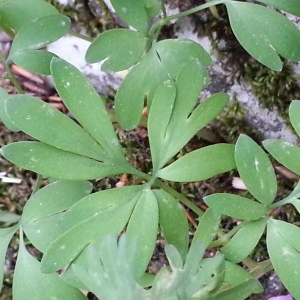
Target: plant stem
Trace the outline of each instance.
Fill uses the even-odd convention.
[[[6,26],[3,24],[0,26],[0,29],[6,33],[11,39],[14,39],[15,35],[14,31],[10,28]]]
[[[258,279],[264,275],[268,272],[274,269],[272,264],[269,258],[268,260],[258,263],[257,262],[257,266],[253,268],[250,272],[256,279]]]
[[[37,174],[37,178],[32,190],[32,195],[37,192],[40,188],[40,185],[42,180],[42,176],[41,174]]]
[[[6,59],[5,58],[1,50],[0,52],[0,59],[3,63],[4,67],[8,74],[6,77],[11,81],[16,88],[20,94],[24,94],[24,92],[23,90],[14,76],[11,71]]]
[[[223,4],[229,1],[227,0],[214,0],[208,2],[204,4],[177,14],[170,16],[164,17],[164,19],[160,20],[153,24],[152,28],[150,29],[149,34],[152,38],[154,40],[156,40],[159,34],[162,27],[163,26],[167,23],[172,20],[181,18],[205,9],[219,4]]]
[[[157,178],[154,182],[154,185],[161,188],[167,192],[172,195],[182,203],[186,206],[188,207],[196,213],[197,215],[202,216],[204,213],[205,212],[198,207],[192,202],[183,195],[175,190],[158,179]]]
[[[165,6],[163,1],[161,1],[161,6],[163,14],[163,17],[166,18],[168,17],[167,14]]]

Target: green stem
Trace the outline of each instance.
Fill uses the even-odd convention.
[[[161,1],[161,6],[163,14],[164,19],[168,17],[167,14],[165,6],[163,1]]]
[[[153,38],[151,39],[156,40],[160,32],[162,26],[163,26],[170,21],[184,17],[193,14],[197,12],[213,6],[215,6],[219,4],[223,4],[229,1],[230,0],[214,0],[204,4],[191,9],[185,11],[175,15],[171,16],[164,17],[164,19],[158,21],[154,24],[153,25],[149,32],[149,35]]]
[[[157,178],[154,182],[154,185],[164,190],[175,197],[177,199],[186,206],[188,207],[198,215],[201,216],[204,214],[204,211],[202,210],[198,207],[192,202],[183,195],[175,190],[158,179]]]
[[[67,33],[69,33],[71,35],[81,39],[85,40],[89,42],[93,42],[94,39],[90,37],[79,33],[71,30]]]
[[[257,263],[256,267],[255,267],[249,272],[257,279],[258,279],[264,275],[268,272],[274,269],[272,264],[270,260],[265,260],[267,261],[262,261],[264,262]]]
[[[16,88],[20,94],[24,94],[24,92],[23,90],[14,76],[11,71],[6,59],[5,58],[1,50],[0,52],[0,59],[3,63],[4,67],[8,74],[7,77],[13,84]]]

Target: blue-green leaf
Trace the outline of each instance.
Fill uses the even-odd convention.
[[[6,252],[7,252],[7,248],[11,239],[14,234],[18,229],[19,228],[19,224],[16,224],[15,226],[7,228],[1,228],[0,231],[0,267],[1,265],[0,272],[0,292],[2,286],[4,270],[3,265],[4,267]]]
[[[235,157],[238,171],[241,177],[249,192],[260,202],[265,205],[269,205],[274,199],[276,195],[277,189],[277,184],[274,170],[272,165],[266,153],[249,137],[245,135],[241,135],[238,139],[236,144],[235,151]]]
[[[14,300],[19,300],[30,299],[34,300],[47,299],[69,299],[80,300],[87,299],[82,292],[69,286],[60,279],[58,274],[43,274],[40,270],[40,263],[27,252],[22,238],[21,237],[17,262],[14,274],[13,287]]]
[[[209,245],[213,240],[218,230],[222,215],[218,212],[212,209],[213,208],[208,208],[205,212],[201,218],[196,231],[193,238],[192,245],[197,242],[201,242],[199,241],[204,242],[206,249]]]
[[[263,145],[268,152],[279,162],[286,167],[292,171],[298,174],[300,174],[300,148],[297,146],[285,141],[277,139],[269,139],[264,141],[263,140]]]
[[[172,245],[176,247],[180,254],[184,260],[187,253],[189,238],[189,228],[187,219],[184,211],[182,207],[176,199],[171,195],[161,190],[152,190],[157,199],[159,208],[159,224],[162,232],[167,242]]]
[[[144,273],[151,259],[155,246],[157,236],[159,213],[158,205],[156,197],[152,190],[145,188],[139,198],[133,211],[126,229],[126,236],[128,241],[136,239],[137,241],[137,249],[139,249],[138,256],[135,257],[134,266],[134,271],[136,279],[139,279]]]
[[[221,248],[221,253],[224,254],[226,259],[232,262],[237,263],[241,261],[248,256],[255,247],[256,246],[264,231],[268,220],[268,218],[261,218],[261,219],[245,223],[243,227],[235,234],[225,246]]]
[[[258,220],[262,217],[267,214],[267,210],[264,205],[254,201],[237,195],[221,193],[217,193],[204,197],[204,202],[214,210],[220,213],[236,218],[248,221]]]
[[[298,136],[300,136],[300,101],[298,100],[293,100],[290,105],[289,108],[289,117],[292,125],[296,132],[297,132]]]
[[[300,278],[300,229],[296,226],[282,221],[276,220],[271,219],[268,224],[267,231],[267,246],[269,255],[272,263],[276,272],[289,292],[297,299],[300,298],[299,282]]]
[[[69,152],[63,151],[43,143],[37,142],[17,142],[5,146],[1,148],[0,153],[8,160],[24,168],[46,176],[53,177],[58,179],[81,180],[86,180],[95,179],[127,172],[128,169],[118,165],[106,164]]]
[[[140,31],[144,34],[147,34],[148,26],[148,18],[146,10],[143,4],[140,0],[132,0],[128,1],[118,0],[111,0],[111,3],[116,11],[117,14],[127,23],[139,31]]]
[[[63,215],[58,224],[62,229],[65,232],[55,240],[50,246],[43,257],[42,262],[42,271],[46,273],[50,273],[60,269],[68,264],[77,257],[80,252],[86,248],[89,244],[101,240],[106,234],[119,234],[124,228],[133,210],[136,203],[143,194],[142,192],[143,186],[130,186],[117,189],[119,188],[99,192],[90,195],[82,199],[74,205]]]
[[[274,70],[279,71],[282,69],[282,62],[280,59],[279,55],[293,61],[300,61],[300,32],[296,26],[291,21],[281,14],[263,6],[251,3],[232,1],[227,1],[225,4],[228,11],[231,27],[240,44],[257,60],[266,66]]]
[[[59,14],[55,7],[48,3],[44,1],[36,0],[10,0],[8,1],[0,1],[0,23],[4,25],[13,29],[19,30],[23,25],[31,21],[39,18],[45,16]]]
[[[234,145],[226,144],[217,144],[209,146],[191,152],[185,155],[174,162],[168,166],[162,169],[157,172],[157,176],[167,180],[174,181],[184,182],[191,181],[198,181],[207,179],[212,177],[218,174],[228,171],[235,168],[234,151]]]
[[[281,10],[283,10],[292,14],[296,15],[300,17],[300,11],[299,0],[291,0],[287,1],[275,0],[259,0],[257,1],[268,5],[273,6]]]
[[[86,61],[90,63],[94,63],[99,62],[105,59],[105,60],[101,66],[101,70],[106,71],[111,71],[115,72],[127,69],[137,63],[141,58],[145,51],[147,39],[144,35],[139,32],[134,31],[127,29],[121,29],[119,28],[106,31],[99,35],[92,43],[89,47],[86,53]]]
[[[102,147],[81,127],[68,117],[52,106],[51,105],[31,96],[25,95],[16,95],[5,100],[5,106],[7,113],[14,125],[27,134],[36,139],[49,145],[62,150],[99,160],[103,160],[107,156]]]

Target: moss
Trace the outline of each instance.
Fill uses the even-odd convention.
[[[106,30],[111,29],[117,27],[114,19],[111,13],[104,2],[100,0],[94,1],[92,5],[92,1],[80,0],[75,0],[74,4],[70,5],[63,5],[59,4],[57,0],[46,0],[51,4],[56,7],[59,12],[71,18],[72,22],[76,22],[76,26],[80,28],[84,28],[87,34],[92,37],[96,37],[100,33]]]
[[[262,106],[271,110],[277,108],[279,115],[289,122],[288,115],[288,108],[292,100],[299,99],[300,93],[299,89],[297,85],[297,79],[298,79],[290,65],[289,65],[284,60],[283,68],[281,72],[277,72],[269,69],[253,59],[245,64],[245,80],[251,84],[253,94],[257,97]]]
[[[262,139],[262,135],[248,123],[245,117],[246,116],[246,112],[237,99],[235,95],[225,109],[223,114],[218,117],[216,121],[213,122],[213,127],[217,129],[218,133],[226,142],[231,143],[235,143],[237,139],[240,134],[246,134],[251,137],[255,140],[260,142]]]

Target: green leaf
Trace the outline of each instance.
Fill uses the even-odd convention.
[[[159,208],[159,224],[162,232],[167,242],[168,243],[174,245],[179,252],[184,260],[187,253],[189,240],[189,228],[187,219],[184,211],[182,207],[176,199],[171,195],[162,190],[152,190],[157,199]]]
[[[267,209],[261,204],[252,200],[236,195],[230,194],[216,193],[211,195],[210,195],[203,198],[204,202],[214,210],[218,212],[234,218],[250,221],[257,220],[267,214]]]
[[[8,93],[1,87],[0,88],[0,119],[9,130],[18,132],[19,130],[12,122],[6,112],[5,107],[5,99],[6,99],[10,97]]]
[[[205,244],[205,248],[207,248],[214,238],[218,229],[219,229],[219,225],[221,220],[221,214],[211,208],[208,208],[205,212],[201,218],[196,231],[193,238],[192,245],[197,242],[202,242]]]
[[[21,237],[17,262],[14,274],[13,287],[14,300],[19,300],[30,299],[34,300],[47,299],[72,299],[76,300],[87,299],[82,292],[67,285],[60,279],[58,274],[43,274],[40,270],[40,263],[27,252],[22,238]]]
[[[12,237],[19,227],[19,226],[17,223],[15,226],[7,228],[1,229],[0,230],[0,264],[1,268],[0,269],[0,292],[1,290],[3,280],[4,268],[4,267],[6,252],[10,241]]]
[[[299,117],[300,111],[300,101],[298,100],[293,100],[290,105],[289,108],[289,117],[292,125],[298,135],[299,137],[300,135],[300,115]]]
[[[297,299],[300,298],[299,282],[300,278],[300,249],[299,245],[300,237],[300,229],[296,226],[282,221],[276,220],[271,219],[268,223],[267,232],[267,246],[269,255],[272,263],[276,272],[289,292]]]
[[[218,93],[213,95],[200,104],[195,109],[187,119],[176,122],[175,113],[169,128],[169,134],[166,135],[163,147],[162,148],[165,155],[162,159],[161,167],[187,143],[196,133],[211,121],[219,114],[226,105],[229,98],[227,94],[222,93]],[[184,94],[181,100],[185,100]],[[225,155],[229,151],[225,151]]]
[[[279,72],[282,68],[282,63],[278,54],[292,61],[300,61],[300,32],[294,24],[284,16],[274,10],[269,9],[263,6],[254,4],[234,1],[230,1],[225,3],[228,11],[231,27],[240,44],[258,61],[271,69]]]
[[[43,50],[26,50],[19,53],[13,57],[13,59],[14,63],[31,72],[40,74],[49,75],[50,75],[50,65],[51,61],[56,55],[50,52]]]
[[[151,259],[155,246],[157,236],[159,213],[157,200],[154,193],[149,189],[146,186],[138,200],[131,216],[126,230],[126,234],[128,241],[136,239],[137,241],[137,249],[139,249],[138,255],[135,257],[134,266],[134,270],[135,278],[138,279],[143,275]]]
[[[54,54],[46,51],[38,51],[35,49],[40,49],[57,40],[68,32],[70,28],[70,20],[68,17],[58,14],[55,15],[45,16],[27,23],[18,31],[12,45],[8,59],[13,61],[17,64],[26,69],[33,72],[45,74],[50,74],[49,64]]]
[[[6,110],[14,125],[27,134],[53,147],[73,153],[99,160],[105,159],[106,155],[102,148],[85,130],[64,114],[49,104],[31,96],[23,95],[17,95],[5,100]]]
[[[39,18],[45,16],[51,15],[58,14],[58,12],[55,7],[48,3],[44,1],[36,0],[11,0],[7,1],[0,1],[0,22],[6,26],[14,29],[18,30],[25,24],[31,21]]]
[[[276,195],[277,189],[277,185],[275,173],[272,165],[268,157],[264,151],[249,137],[245,135],[240,135],[237,141],[235,149],[235,156],[237,168],[240,175],[249,192],[258,200],[265,205],[269,205],[274,199]]]
[[[149,102],[153,97],[155,91],[162,81],[169,79],[169,77],[163,67],[156,53],[153,48],[142,58],[138,64],[133,67],[124,79],[115,97],[115,104],[116,114],[121,127],[127,130],[130,130],[134,128],[139,124],[144,106],[145,97]]]
[[[93,292],[99,299],[122,299],[126,300],[139,299],[145,299],[145,295],[146,291],[136,283],[133,270],[133,263],[137,252],[136,243],[128,243],[125,238],[125,235],[122,235],[117,244],[117,238],[113,236],[106,236],[104,237],[100,247],[88,246],[88,263],[86,267],[76,263],[72,264],[71,267],[74,272],[83,284],[87,287],[86,289]],[[120,283],[121,283],[124,288],[120,288]]]
[[[248,256],[255,247],[259,241],[265,229],[268,220],[267,216],[266,218],[262,218],[258,220],[245,223],[243,227],[235,234],[225,246],[221,248],[221,253],[224,254],[226,259],[232,262],[236,263],[240,262]]]
[[[0,222],[8,223],[12,224],[13,223],[17,223],[20,219],[21,217],[18,215],[14,213],[6,212],[4,212],[0,211]]]
[[[116,107],[116,113],[121,126],[125,129],[130,130],[137,126],[140,121],[145,99],[147,100],[149,109],[151,106],[153,97],[158,87],[163,81],[171,79],[175,80],[183,67],[191,61],[195,61],[199,68],[210,64],[211,60],[209,55],[198,43],[188,40],[166,40],[155,43],[151,49],[141,60],[137,65],[132,68],[123,81],[116,95],[115,103]],[[200,84],[206,84],[208,76],[204,76],[204,81]]]
[[[207,179],[212,177],[218,174],[228,171],[235,168],[234,151],[234,145],[226,144],[217,144],[209,146],[191,152],[185,155],[174,162],[168,166],[162,169],[157,172],[157,176],[167,180],[174,181],[184,182],[191,181],[198,181]]]
[[[161,61],[164,66],[173,79],[177,78],[179,73],[186,63],[193,60],[197,60],[199,64],[203,66],[207,66],[211,65],[212,61],[210,55],[206,52],[204,48],[197,43],[191,40],[187,39],[167,39],[159,42],[154,45],[155,50],[158,54]],[[204,84],[208,84],[208,78],[205,78]]]
[[[24,231],[27,237],[34,246],[36,248],[44,254],[53,241],[57,239],[63,232],[62,228],[58,225],[59,219],[63,216],[63,212],[55,214],[30,222],[26,223],[25,225],[21,225],[21,227]]]
[[[286,203],[288,203],[292,204],[296,208],[299,213],[300,211],[300,181],[298,181],[298,182],[292,193],[287,197],[284,199]]]
[[[297,174],[300,174],[300,149],[298,146],[288,143],[288,142],[277,139],[269,139],[264,141],[263,140],[263,145],[268,152],[280,163],[289,169]]]
[[[267,5],[273,6],[281,10],[283,10],[292,14],[296,15],[300,17],[300,10],[299,1],[297,0],[282,1],[280,0],[258,0],[258,1]]]
[[[8,160],[26,169],[31,170],[37,173],[52,177],[59,179],[80,180],[86,180],[95,179],[118,174],[126,172],[127,169],[118,165],[106,164],[69,152],[67,152],[39,142],[17,142],[5,146],[1,148],[0,153]]]
[[[59,225],[62,229],[65,232],[51,244],[42,259],[42,272],[50,273],[60,269],[68,264],[77,257],[77,256],[88,244],[101,240],[106,234],[119,234],[126,224],[132,212],[137,201],[142,195],[143,186],[130,186],[103,191],[92,194],[82,199],[69,209],[60,220]]]
[[[73,66],[62,59],[54,58],[51,63],[51,73],[57,90],[67,108],[68,108],[76,119],[84,128],[102,147],[107,153],[106,155],[110,156],[113,154],[114,160],[119,159],[125,160],[123,153],[113,127],[106,110],[102,99],[94,88],[82,74],[80,71]]]
[[[174,82],[170,79],[161,83],[156,92],[154,96],[148,118],[148,133],[151,152],[152,162],[154,170],[158,170],[160,165],[162,164],[162,156],[167,155],[168,158],[170,158],[166,153],[164,145],[165,140],[168,127],[173,110],[174,105],[176,96],[176,87]]]
[[[157,15],[161,9],[162,4],[160,0],[142,0],[144,8],[145,8],[149,19]]]
[[[225,277],[224,281],[229,284],[229,285],[234,286],[238,285],[250,279],[254,279],[253,275],[251,274],[246,270],[242,267],[238,265],[228,261],[225,261],[226,270],[225,274]],[[257,291],[253,291],[254,293],[258,293],[262,292],[263,288],[257,279],[258,287]]]
[[[125,22],[144,34],[147,34],[148,28],[148,18],[147,13],[144,6],[143,5],[140,0],[122,1],[124,0],[111,0],[111,3],[119,17],[121,17]]]
[[[262,293],[264,289],[263,288],[259,281],[254,278],[251,278],[231,288],[221,292],[210,298],[213,300],[223,300],[242,299],[246,299],[253,293]]]
[[[25,24],[17,33],[13,41],[8,59],[13,59],[13,57],[18,55],[18,52],[21,52],[25,50],[33,50],[42,48],[53,42],[57,40],[64,35],[69,31],[71,22],[69,18],[63,15],[59,14],[55,14],[41,17],[33,20]]]
[[[50,184],[39,190],[31,196],[29,200],[27,201],[22,214],[22,218],[21,223],[23,227],[27,223],[36,221],[43,218],[62,212],[70,207],[82,198],[86,196],[90,193],[92,189],[92,185],[90,182],[82,181],[69,181],[58,181]]]
[[[91,44],[88,49],[86,53],[86,61],[89,63],[94,63],[99,62],[105,59],[105,60],[101,66],[101,70],[106,71],[112,71],[114,72],[124,70],[129,68],[138,62],[141,58],[145,51],[147,39],[144,35],[139,32],[126,29],[121,29],[119,28],[106,31],[99,35]]]

